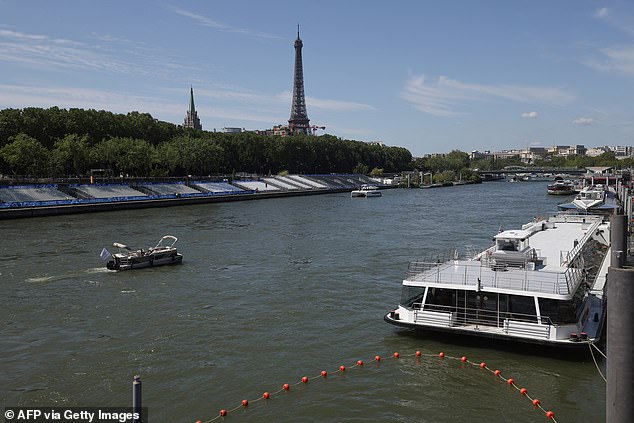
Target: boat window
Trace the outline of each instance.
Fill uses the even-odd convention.
[[[501,239],[497,242],[498,246],[497,249],[503,251],[518,251],[518,245],[516,240],[507,240]]]
[[[534,298],[530,297],[511,295],[509,298],[508,310],[511,319],[527,321],[532,322],[536,322],[536,312]]]
[[[421,303],[424,293],[426,287],[418,287],[404,286],[401,293],[401,299],[400,304],[405,307],[412,307],[413,303]]]
[[[555,324],[575,323],[577,321],[575,307],[573,301],[562,301],[544,298],[539,298],[540,313],[542,317],[548,317]]]
[[[443,289],[435,288],[431,288],[428,293],[428,294],[425,306],[431,305],[444,306],[455,306],[455,290]]]

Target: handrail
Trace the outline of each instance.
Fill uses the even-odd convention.
[[[443,285],[474,286],[478,285],[482,288],[512,289],[520,291],[546,293],[565,295],[572,293],[571,288],[575,286],[581,274],[577,273],[578,269],[559,272],[542,270],[538,272],[520,268],[506,267],[497,269],[489,267],[481,261],[473,260],[454,260],[442,263],[433,263],[416,261],[410,263],[405,281],[414,282],[445,284]]]
[[[540,316],[529,314],[502,312],[480,308],[470,308],[427,304],[421,307],[421,303],[415,303],[413,307],[415,322],[426,322],[432,324],[454,327],[467,326],[478,326],[502,328],[508,333],[514,331],[520,333],[538,335],[550,334],[550,328],[557,325],[547,316]],[[443,313],[447,318],[442,318]]]

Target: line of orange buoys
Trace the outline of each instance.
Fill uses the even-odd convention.
[[[441,359],[459,360],[462,364],[468,364],[490,372],[495,376],[503,380],[510,386],[514,387],[522,396],[527,398],[531,402],[534,407],[542,411],[548,419],[556,423],[554,412],[543,408],[539,399],[533,398],[528,394],[528,390],[524,387],[520,388],[515,382],[514,378],[504,378],[500,369],[493,370],[484,362],[477,363],[468,360],[466,356],[458,357],[447,356],[443,351],[437,354],[423,354],[419,349],[415,353],[410,355],[417,358],[424,357],[438,357]],[[221,409],[216,417],[206,421],[204,423],[210,423],[239,409],[248,407],[252,403],[269,399],[273,396],[285,391],[290,391],[291,387],[302,384],[306,384],[311,380],[321,378],[326,378],[328,374],[327,370],[322,370],[320,374],[312,377],[304,376],[297,382],[292,385],[288,383],[283,384],[279,390],[274,392],[265,392],[257,399],[250,401],[246,399],[242,400],[241,404],[231,409]],[[362,360],[358,360],[351,368],[360,368],[365,364]],[[342,373],[347,370],[346,366],[342,365],[332,373]],[[399,352],[394,352],[390,358],[398,360],[401,356]],[[383,359],[380,355],[375,355],[374,361],[379,362]],[[203,423],[202,420],[197,420],[196,423]]]

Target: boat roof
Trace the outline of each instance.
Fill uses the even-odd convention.
[[[524,230],[508,230],[501,232],[494,236],[494,239],[517,239],[522,240],[527,238],[532,234],[528,231]]]
[[[557,299],[570,299],[583,279],[580,270],[570,266],[585,244],[599,228],[602,223],[602,217],[591,215],[558,215],[529,225],[522,230],[505,231],[495,236],[496,239],[510,237],[517,239],[529,238],[530,247],[534,249],[539,263],[534,270],[530,269],[511,267],[501,270],[487,264],[485,260],[486,254],[479,260],[453,260],[440,264],[418,263],[419,268],[424,269],[418,272],[411,272],[402,284],[410,286],[429,286],[454,289],[479,290],[520,295],[535,295]],[[494,253],[495,247],[491,247],[486,252]],[[416,268],[417,263],[411,263],[410,268]]]

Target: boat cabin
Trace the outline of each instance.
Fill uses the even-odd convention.
[[[532,233],[526,230],[506,230],[494,236],[495,248],[491,255],[496,267],[525,267],[528,262],[535,260],[536,256],[535,250],[529,246],[529,239]]]

